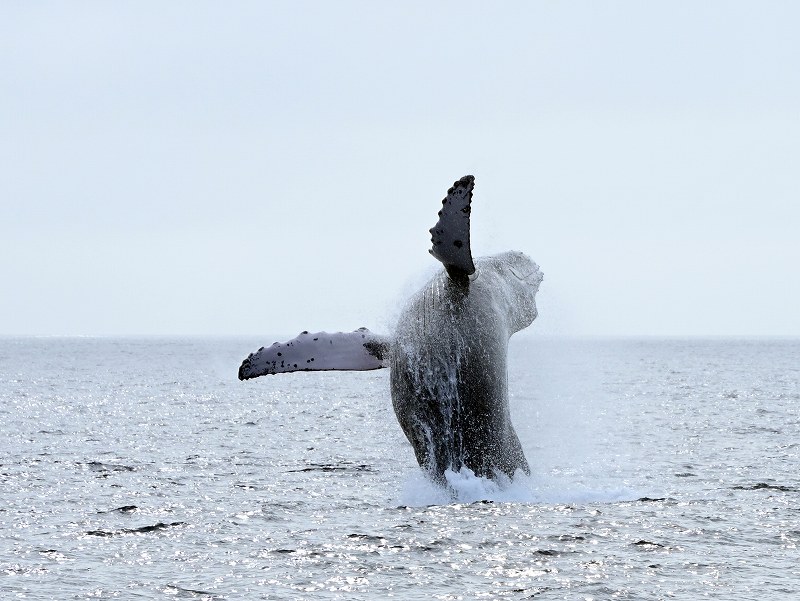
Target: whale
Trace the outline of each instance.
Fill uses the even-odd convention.
[[[512,479],[520,473],[530,474],[530,467],[511,420],[508,385],[508,347],[511,336],[530,325],[537,316],[536,295],[544,277],[538,265],[522,252],[512,251],[473,259],[470,241],[470,218],[475,179],[471,174],[456,180],[443,200],[436,224],[431,229],[431,254],[443,267],[405,304],[391,335],[377,334],[364,327],[352,332],[303,332],[291,340],[262,347],[244,359],[237,374],[240,380],[299,371],[390,369],[389,379],[392,404],[398,423],[412,447],[419,466],[436,482],[445,483],[448,470],[456,473],[466,467],[478,476],[494,480]]]

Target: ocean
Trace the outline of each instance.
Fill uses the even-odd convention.
[[[447,489],[425,479],[392,413],[387,371],[282,374],[240,383],[236,377],[240,360],[273,338],[0,338],[0,598],[5,599],[581,599],[797,599],[800,583],[800,339],[594,339],[538,338],[534,330],[511,340],[509,370],[512,417],[533,473],[499,485],[466,472],[450,473]]]

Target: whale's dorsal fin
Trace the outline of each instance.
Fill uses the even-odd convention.
[[[263,347],[245,359],[239,369],[238,379],[244,380],[266,375],[297,371],[354,370],[360,371],[377,369],[388,366],[389,338],[371,333],[367,328],[360,328],[352,332],[318,333],[303,332],[295,338],[284,343],[276,342],[269,347]]]
[[[474,176],[467,175],[455,182],[442,202],[442,208],[438,213],[439,219],[434,227],[429,230],[432,236],[431,240],[433,245],[429,252],[444,265],[448,273],[452,279],[461,281],[475,272],[470,245],[470,222],[471,202],[474,185]]]

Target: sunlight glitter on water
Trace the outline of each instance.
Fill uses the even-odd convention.
[[[236,365],[253,341],[130,341],[61,339],[0,345],[3,368],[0,392],[0,596],[37,599],[159,597],[222,599],[487,598],[648,598],[791,599],[800,580],[800,480],[795,468],[800,458],[800,392],[797,381],[800,343],[700,341],[538,341],[512,347],[510,373],[513,419],[534,472],[503,485],[463,472],[448,474],[448,488],[436,487],[423,476],[392,414],[385,373],[317,374],[241,386],[234,378]],[[49,352],[70,357],[70,376],[63,381],[61,368],[37,360]],[[204,365],[233,365],[229,382]]]

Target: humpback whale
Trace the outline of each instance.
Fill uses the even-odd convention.
[[[303,332],[292,340],[261,348],[244,359],[238,374],[240,380],[294,371],[390,369],[391,400],[398,422],[413,448],[418,463],[435,481],[444,482],[445,471],[468,468],[479,476],[495,479],[501,474],[512,479],[518,470],[530,474],[530,468],[510,418],[508,395],[507,353],[510,336],[531,324],[537,315],[535,297],[543,277],[536,263],[521,252],[514,251],[473,259],[470,244],[470,216],[475,177],[468,175],[455,182],[443,200],[437,223],[430,229],[432,246],[429,252],[445,267],[411,298],[399,317],[393,336],[378,335],[363,327],[353,332]]]

